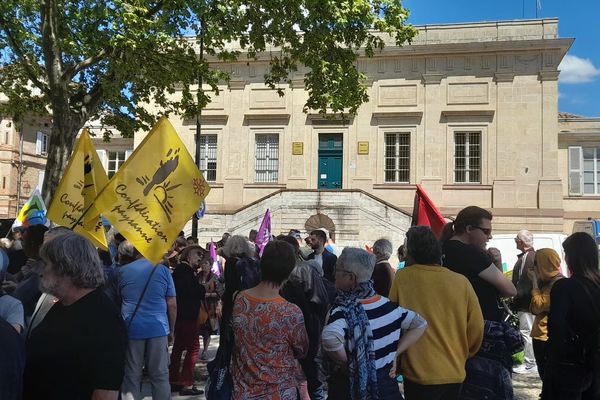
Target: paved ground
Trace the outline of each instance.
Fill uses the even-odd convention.
[[[527,374],[521,375],[513,374],[513,383],[515,396],[515,400],[538,400],[538,397],[541,390],[541,383],[537,374]],[[196,376],[198,387],[203,388],[207,377],[206,362],[202,361],[199,361],[196,367]],[[178,396],[177,393],[173,393],[173,400],[205,400],[204,395],[196,396]],[[214,357],[214,355],[218,346],[218,336],[213,336],[208,353],[210,358]],[[143,400],[151,400],[151,389],[149,384],[145,381],[144,386],[144,392],[146,396]]]

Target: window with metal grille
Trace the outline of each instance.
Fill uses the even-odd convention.
[[[200,135],[200,159],[199,161],[200,169],[206,181],[215,182],[217,178],[217,134],[212,134],[210,135]]]
[[[108,151],[108,167],[107,174],[110,179],[118,170],[124,162],[126,158],[126,151]]]
[[[256,164],[255,168],[256,174],[256,183],[274,183],[278,182],[278,178],[279,144],[278,135],[274,134],[260,134],[256,136]]]
[[[454,168],[456,183],[481,183],[481,132],[455,132],[455,150],[454,159],[455,163]]]
[[[385,165],[384,169],[385,177],[385,182],[394,183],[408,183],[410,180],[410,132],[403,132],[399,133],[385,133]]]

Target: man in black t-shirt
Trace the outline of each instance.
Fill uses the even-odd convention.
[[[98,398],[105,399],[117,399],[124,372],[126,337],[124,325],[115,306],[100,288],[104,281],[104,275],[97,252],[87,240],[71,232],[54,238],[42,246],[40,253],[44,265],[40,272],[41,288],[45,292],[53,295],[59,300],[48,312],[44,319],[31,333],[27,341],[27,358],[24,376],[24,399],[69,400]]]

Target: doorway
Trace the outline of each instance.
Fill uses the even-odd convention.
[[[343,133],[334,133],[330,134],[319,134],[319,145],[318,154],[319,158],[318,179],[318,189],[342,189],[343,145]]]

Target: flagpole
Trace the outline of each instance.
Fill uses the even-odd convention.
[[[81,221],[83,218],[95,203],[96,202],[92,202],[84,211],[70,229],[73,230],[74,230]]]
[[[200,170],[200,144],[201,124],[201,120],[202,108],[199,108],[196,114],[196,123],[195,146],[195,162]],[[200,49],[199,58],[200,62],[203,62],[204,43],[203,36],[203,28],[202,21],[200,21],[200,30],[199,34],[200,38]],[[192,217],[192,230],[191,235],[196,238],[198,237],[198,217],[196,211]],[[198,93],[200,94],[202,91],[202,87],[203,83],[202,74],[200,73],[198,77]],[[200,100],[198,97],[198,104],[200,104]]]

